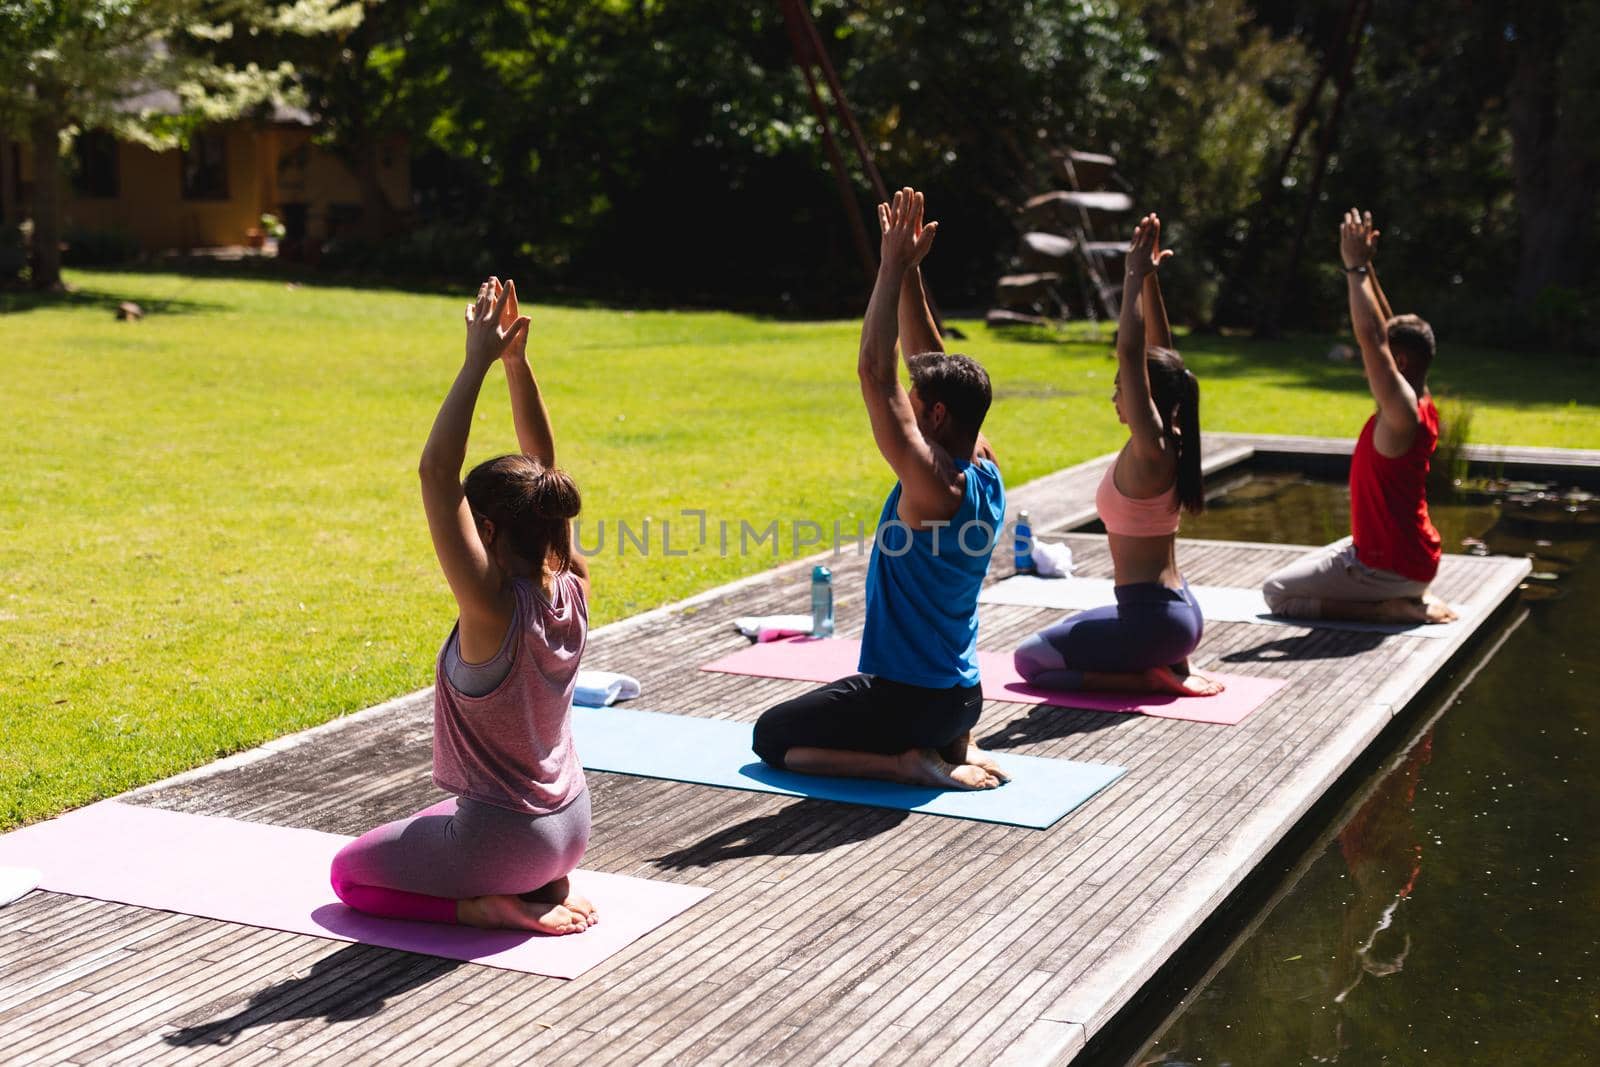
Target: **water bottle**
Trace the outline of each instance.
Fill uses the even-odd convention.
[[[1015,572],[1019,574],[1032,574],[1037,572],[1032,552],[1033,540],[1029,511],[1021,510],[1014,524],[1014,562]]]
[[[817,637],[828,637],[834,633],[834,615],[832,581],[831,571],[826,566],[818,565],[813,568],[811,587],[811,598],[812,636]]]

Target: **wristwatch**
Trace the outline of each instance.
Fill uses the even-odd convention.
[[[1362,264],[1354,267],[1343,267],[1344,272],[1348,274],[1354,273],[1359,274],[1364,274],[1368,273],[1368,265]]]

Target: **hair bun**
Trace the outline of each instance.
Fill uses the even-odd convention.
[[[575,483],[569,474],[561,468],[552,467],[539,469],[532,490],[532,503],[542,517],[551,520],[569,520],[576,517],[581,511],[581,496]]]

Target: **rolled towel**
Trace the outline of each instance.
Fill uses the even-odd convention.
[[[1037,541],[1032,545],[1032,552],[1037,574],[1042,577],[1051,578],[1060,578],[1070,576],[1074,567],[1070,545]]]
[[[41,878],[41,872],[36,869],[18,867],[0,866],[0,907],[9,904],[25,895],[37,886]]]
[[[641,694],[641,685],[635,678],[624,674],[602,671],[584,670],[579,672],[573,698],[574,705],[593,707],[609,706],[618,700],[633,699]]]
[[[759,642],[766,642],[790,636],[812,634],[812,620],[810,615],[796,614],[784,614],[768,616],[748,616],[735,619],[733,624],[742,634]]]

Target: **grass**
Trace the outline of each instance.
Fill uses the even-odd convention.
[[[451,297],[170,275],[77,272],[70,298],[7,297],[1,305],[0,498],[0,711],[0,828],[46,816],[426,685],[454,608],[433,561],[418,503],[414,462],[460,356],[462,295]],[[561,456],[585,492],[584,543],[595,544],[594,520],[606,520],[606,550],[594,560],[596,625],[772,565],[773,549],[720,555],[717,522],[764,528],[771,520],[872,525],[891,479],[873,447],[854,377],[855,322],[790,323],[726,314],[539,307],[534,310],[534,361],[554,414]],[[1109,402],[1114,365],[1104,342],[1004,337],[962,322],[998,388],[988,427],[1012,485],[1115,448],[1123,439]],[[1371,407],[1357,369],[1325,362],[1328,337],[1264,344],[1196,336],[1183,345],[1203,384],[1208,429],[1351,436]],[[1447,347],[1436,369],[1438,388],[1472,404],[1478,441],[1600,448],[1600,391],[1592,362]],[[515,447],[499,370],[487,381],[469,459]],[[618,519],[638,531],[651,518],[650,554],[615,544]],[[711,544],[695,546],[685,507],[706,510]],[[129,298],[151,312],[143,323],[115,322],[110,309]],[[673,552],[663,555],[661,521],[670,520]]]

